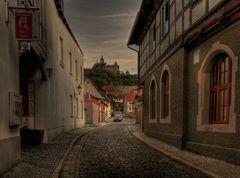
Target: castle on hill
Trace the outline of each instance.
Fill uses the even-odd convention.
[[[99,63],[97,60],[97,64],[96,62],[93,67],[101,68],[108,69],[115,71],[120,71],[120,68],[116,61],[115,62],[113,65],[109,65],[106,63],[104,58],[103,57],[102,55]]]

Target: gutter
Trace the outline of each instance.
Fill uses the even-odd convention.
[[[74,35],[67,21],[63,12],[61,4],[59,0],[55,0],[55,4],[58,14],[62,21],[65,26],[72,37],[77,46],[83,55],[84,55],[84,54]]]
[[[127,47],[132,50],[138,53],[140,51],[136,49],[135,49],[128,44]]]

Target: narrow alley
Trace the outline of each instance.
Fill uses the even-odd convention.
[[[199,172],[177,162],[169,158],[157,151],[151,148],[144,143],[135,138],[128,130],[128,125],[132,123],[134,119],[128,118],[124,118],[122,122],[114,122],[97,129],[78,140],[68,157],[65,161],[60,176],[61,178],[68,177],[86,177],[88,178],[95,177],[146,177],[183,178],[191,177],[192,178],[199,178],[206,177]]]

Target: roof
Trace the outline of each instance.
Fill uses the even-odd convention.
[[[83,55],[83,52],[76,39],[72,32],[72,31],[64,15],[62,7],[60,0],[54,0],[55,2],[55,3],[57,10],[58,14],[60,17],[62,21],[66,27],[73,39],[76,44],[82,53]]]
[[[157,10],[159,5],[162,0],[142,0],[142,2],[140,10],[137,14],[135,20],[134,24],[132,28],[128,42],[128,45],[132,45],[134,44],[139,45],[142,40],[143,36],[145,33],[147,29],[145,27],[149,25],[151,22],[152,17],[154,16]]]
[[[103,85],[103,90],[107,92],[109,92],[118,93],[119,91],[119,90],[118,86],[117,86],[112,83],[108,84],[110,85],[104,86]]]
[[[131,101],[134,102],[136,98],[136,94],[132,92],[128,93],[127,94],[126,92],[125,97],[127,101]]]
[[[84,92],[88,92],[90,95],[96,97],[94,98],[105,99],[105,95],[104,91],[103,91],[94,84],[91,80],[87,78],[86,80],[85,78],[84,85]]]

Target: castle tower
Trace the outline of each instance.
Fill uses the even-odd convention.
[[[100,63],[104,63],[104,59],[103,56],[101,56]]]

